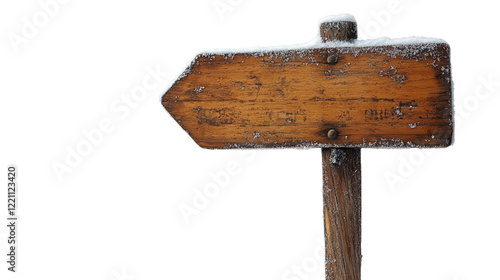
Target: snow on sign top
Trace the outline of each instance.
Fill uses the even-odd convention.
[[[274,52],[296,50],[303,50],[325,48],[359,47],[378,47],[385,46],[408,45],[424,45],[446,43],[446,41],[442,39],[425,37],[416,37],[396,38],[396,39],[385,37],[375,39],[347,41],[341,41],[323,42],[319,36],[308,42],[303,44],[289,45],[283,46],[261,47],[260,46],[235,49],[226,48],[209,50],[203,53],[203,55],[215,54],[214,55],[245,53],[262,54],[270,52]]]
[[[349,14],[342,14],[338,15],[333,15],[327,16],[323,18],[318,22],[321,24],[327,22],[336,22],[343,21],[352,22],[356,22],[355,18],[353,15]]]

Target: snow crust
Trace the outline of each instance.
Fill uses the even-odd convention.
[[[213,49],[206,52],[203,54],[212,54],[217,55],[243,53],[263,53],[280,51],[299,50],[311,49],[328,48],[353,47],[375,47],[397,45],[428,44],[446,43],[446,41],[442,39],[425,37],[414,37],[396,38],[396,39],[385,37],[375,39],[361,40],[355,40],[351,42],[345,41],[322,42],[321,38],[319,36],[308,42],[303,44],[283,46],[263,47],[254,47],[235,49]]]
[[[321,19],[319,22],[321,24],[325,22],[334,22],[343,21],[352,22],[356,22],[355,18],[353,15],[349,14],[341,14],[337,15],[333,15],[327,16]]]

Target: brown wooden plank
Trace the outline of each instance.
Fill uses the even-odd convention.
[[[163,97],[162,102],[166,109],[200,146],[206,148],[338,147],[445,147],[452,143],[452,102],[449,45],[443,43],[433,44],[415,44],[390,46],[323,48],[306,50],[294,50],[229,54],[202,54],[197,56],[190,67]],[[329,139],[327,132],[334,128],[338,133],[337,139]],[[327,59],[334,54],[338,59],[337,64],[328,64]]]

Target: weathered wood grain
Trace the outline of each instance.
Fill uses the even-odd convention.
[[[344,47],[229,54],[199,54],[189,68],[162,98],[163,105],[175,119],[201,147],[217,149],[222,148],[325,147],[444,147],[451,144],[452,134],[452,110],[449,45],[443,43],[429,44],[362,47]],[[333,128],[339,133],[336,139],[328,139],[328,131]],[[328,64],[329,56],[337,56],[337,64]]]
[[[323,178],[324,183],[323,188],[324,214],[325,230],[325,253],[326,280],[338,279],[343,280],[361,280],[361,223],[361,148],[356,148],[322,148]]]
[[[352,41],[357,39],[357,23],[353,21],[335,21],[333,22],[325,22],[321,23],[320,28],[320,35],[323,42],[336,41]]]

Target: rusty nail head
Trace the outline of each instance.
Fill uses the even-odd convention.
[[[337,138],[338,136],[338,132],[334,129],[330,129],[328,132],[327,137],[328,135],[328,138],[333,140]]]
[[[333,55],[329,56],[328,56],[327,60],[328,64],[332,64],[332,65],[337,63],[339,59],[338,58],[337,56]]]

